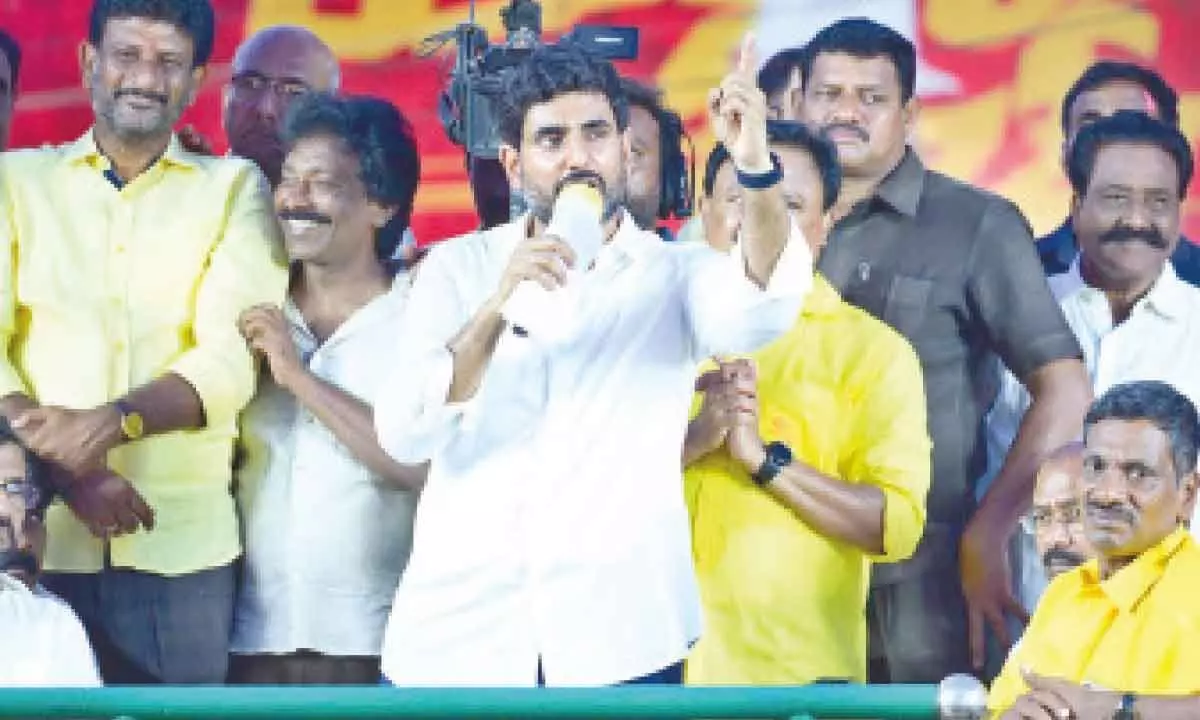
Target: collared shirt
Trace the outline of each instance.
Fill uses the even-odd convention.
[[[875,195],[857,207],[833,229],[818,266],[845,299],[887,323],[911,341],[921,361],[925,382],[934,468],[928,504],[929,521],[961,527],[974,508],[973,484],[986,467],[981,423],[997,389],[996,356],[1021,378],[1054,360],[1080,357],[1080,350],[1042,278],[1028,223],[1014,204],[925,168],[912,150],[877,189]]]
[[[549,685],[603,685],[640,677],[680,661],[701,631],[679,456],[698,362],[716,353],[753,351],[790,328],[812,281],[808,248],[795,229],[764,292],[746,278],[741,255],[723,255],[705,246],[668,243],[643,230],[626,213],[616,234],[601,250],[591,271],[574,277],[578,333],[550,347],[509,327],[501,333],[478,392],[465,404],[446,404],[454,360],[445,347],[495,291],[512,253],[525,236],[528,218],[438,244],[423,262],[411,293],[395,358],[396,376],[374,406],[381,445],[399,462],[433,461],[415,524],[413,553],[396,596],[384,643],[383,672],[397,685],[534,685],[540,658]]]
[[[1165,264],[1162,272],[1145,296],[1135,303],[1126,320],[1114,326],[1110,305],[1103,291],[1088,286],[1080,276],[1078,256],[1066,272],[1049,278],[1049,282],[1070,327],[1080,343],[1095,397],[1100,396],[1117,384],[1143,380],[1157,380],[1169,383],[1200,407],[1200,312],[1200,289],[1181,281],[1170,263]],[[1011,373],[1004,371],[996,403],[988,414],[987,433],[989,469],[979,486],[986,488],[998,471],[1013,441],[1030,401],[1027,391]],[[1023,600],[1028,607],[1033,607],[1045,584],[1040,558],[1028,557],[1028,567],[1022,572]]]
[[[1079,249],[1070,217],[1056,229],[1035,242],[1045,275],[1050,276],[1067,272],[1079,256]],[[1195,245],[1185,237],[1181,237],[1178,245],[1172,256],[1172,263],[1179,278],[1193,286],[1200,286],[1200,246]]]
[[[819,274],[798,321],[788,333],[751,356],[757,365],[760,432],[765,441],[784,441],[792,450],[797,461],[833,478],[876,487],[884,494],[884,553],[875,557],[850,544],[818,534],[786,506],[754,484],[745,469],[722,448],[699,459],[685,470],[685,491],[692,527],[693,548],[706,628],[687,662],[687,682],[694,684],[805,684],[827,677],[866,682],[866,607],[870,563],[903,560],[913,552],[922,534],[931,465],[923,387],[918,360],[910,345],[897,333],[868,314],[842,301]]]
[[[1020,644],[1013,651],[991,689],[987,706],[998,716],[1028,690],[1020,674],[1023,667],[1041,676],[1062,678],[1075,683],[1088,683],[1119,692],[1172,695],[1200,693],[1200,604],[1195,600],[1200,580],[1200,547],[1182,527],[1105,580],[1101,580],[1096,559],[1055,578],[1043,597]]]
[[[206,426],[199,430],[167,433],[123,445],[109,453],[109,467],[132,482],[156,513],[155,529],[111,540],[111,565],[174,576],[226,564],[239,554],[237,520],[231,492],[231,461],[237,416],[254,392],[254,363],[235,322],[244,308],[283,300],[287,280],[272,209],[254,166],[247,161],[199,156],[183,151],[175,137],[159,161],[118,190],[103,176],[109,165],[89,132],[72,144],[0,155],[0,275],[7,280],[0,295],[0,343],[9,350],[0,360],[0,396],[23,392],[42,404],[84,409],[102,405],[168,373],[178,374],[194,388],[204,407]],[[48,510],[47,570],[94,573],[104,565],[105,547],[60,503]]]
[[[246,550],[243,578],[235,613],[232,651],[239,653],[288,653],[307,649],[335,656],[378,656],[393,594],[408,558],[417,495],[392,486],[365,467],[314,415],[300,406],[293,396],[264,375],[257,395],[243,414],[241,435],[246,458],[238,473],[238,499],[244,526]],[[370,405],[393,367],[391,352],[408,287],[407,276],[399,276],[391,290],[357,310],[323,344],[311,333],[298,309],[289,301],[284,307],[293,338],[311,373]]]
[[[92,687],[102,685],[91,646],[81,623],[70,607],[62,600],[40,587],[32,591],[18,581],[7,576],[0,576],[0,636],[3,640],[3,650],[0,654],[0,687]]]

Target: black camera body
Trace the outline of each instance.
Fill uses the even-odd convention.
[[[474,159],[497,160],[500,140],[494,107],[495,98],[503,91],[503,73],[520,62],[542,41],[541,5],[535,0],[512,0],[500,13],[507,35],[504,44],[490,44],[485,29],[474,22],[473,2],[470,21],[426,40],[424,54],[430,54],[448,40],[454,40],[457,48],[455,63],[448,84],[439,97],[438,113],[447,137]],[[677,114],[667,111],[659,119],[663,144],[661,149],[663,189],[660,217],[685,217],[691,214],[693,184],[688,161],[683,152],[684,127]],[[634,27],[579,25],[562,38],[563,42],[577,43],[599,56],[611,60],[633,60],[638,54],[639,30]]]

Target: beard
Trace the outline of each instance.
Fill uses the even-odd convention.
[[[120,89],[112,91],[101,85],[93,84],[93,107],[98,120],[102,119],[112,133],[122,140],[134,144],[143,141],[159,138],[170,133],[183,111],[182,105],[172,105],[169,97],[162,94],[133,89]],[[121,97],[132,97],[158,105],[157,111],[149,110],[134,111],[121,107]],[[96,77],[93,82],[101,82]]]
[[[551,221],[557,196],[564,186],[576,182],[585,182],[595,185],[600,190],[603,200],[601,222],[607,222],[625,206],[627,193],[625,178],[623,172],[616,182],[610,185],[597,173],[590,171],[574,170],[559,179],[551,189],[542,188],[528,181],[528,176],[522,173],[522,195],[528,212],[544,225],[548,225]]]

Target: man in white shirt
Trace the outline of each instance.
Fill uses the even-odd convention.
[[[1187,140],[1177,129],[1138,111],[1121,111],[1081,129],[1069,154],[1068,169],[1073,188],[1072,221],[1082,251],[1067,272],[1049,277],[1050,286],[1082,348],[1095,395],[1099,397],[1115,385],[1140,380],[1157,380],[1169,383],[1195,403],[1200,402],[1200,290],[1181,281],[1169,260],[1180,240],[1181,208],[1193,171],[1193,155]],[[1028,403],[1028,395],[1010,373],[1004,373],[1001,389],[988,420],[989,467],[993,472],[1002,462]],[[1031,611],[1045,584],[1045,575],[1031,537],[1026,533],[1016,539],[1022,558],[1017,583],[1023,600]]]
[[[237,476],[246,547],[243,579],[235,611],[230,678],[233,682],[259,684],[377,684],[379,677],[379,654],[390,602],[410,552],[412,519],[425,468],[400,466],[385,454],[376,441],[370,406],[392,366],[391,350],[409,282],[392,259],[408,223],[420,168],[411,126],[389,102],[369,98],[340,98],[312,94],[300,102],[290,119],[288,151],[275,194],[276,209],[294,271],[286,307],[257,306],[242,315],[241,330],[270,371],[241,419],[245,457]]]
[[[384,644],[383,673],[395,685],[574,686],[680,681],[683,657],[701,632],[679,458],[698,362],[711,355],[750,352],[791,328],[812,281],[811,256],[799,231],[793,230],[778,186],[780,167],[767,150],[765,98],[753,85],[751,49],[744,47],[738,70],[709,94],[716,135],[729,149],[745,193],[745,219],[738,248],[727,256],[702,245],[677,246],[639,228],[622,207],[626,199],[627,106],[612,66],[577,47],[562,44],[534,49],[508,76],[500,109],[501,159],[514,189],[524,195],[531,213],[513,222],[445,242],[430,251],[413,286],[394,362],[396,373],[374,408],[381,445],[400,463],[433,462],[415,525],[413,554],[395,598]],[[603,192],[603,243],[593,262],[574,263],[583,233],[547,234],[563,179],[579,178]],[[547,302],[524,315],[537,323],[505,321],[521,296]]]
[[[6,421],[0,419],[0,636],[3,649],[0,653],[0,687],[48,687],[97,686],[101,683],[93,652],[82,624],[68,605],[37,584],[46,540],[43,518],[52,496],[41,461],[22,446]]]

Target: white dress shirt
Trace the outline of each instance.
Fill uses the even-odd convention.
[[[1162,274],[1143,298],[1137,302],[1124,322],[1114,325],[1110,305],[1104,293],[1087,285],[1081,277],[1078,256],[1068,271],[1049,278],[1050,287],[1081,346],[1095,397],[1099,397],[1116,385],[1133,381],[1156,380],[1168,383],[1200,407],[1200,290],[1179,279],[1170,262],[1164,263]],[[987,420],[988,472],[980,486],[981,494],[998,472],[1014,440],[1022,418],[1030,403],[1029,394],[1015,376],[1004,369],[998,396]],[[1046,585],[1041,561],[1034,552],[1021,570],[1022,601],[1031,609]],[[1193,517],[1192,530],[1196,533],[1200,516]]]
[[[396,685],[533,686],[540,657],[547,685],[605,685],[640,677],[679,662],[700,633],[700,616],[682,488],[681,451],[698,361],[718,353],[747,353],[791,328],[812,281],[811,255],[795,228],[765,291],[746,279],[740,252],[725,256],[705,246],[666,243],[625,216],[612,241],[603,247],[592,270],[577,279],[575,302],[582,311],[574,336],[550,346],[508,328],[502,332],[478,392],[465,404],[446,403],[454,362],[445,345],[495,292],[512,253],[525,234],[527,219],[448,241],[430,252],[415,282],[395,358],[396,374],[374,409],[382,446],[401,463],[434,460],[416,519],[413,557],[396,596],[384,643],[383,672]]]
[[[232,646],[233,653],[289,653],[304,649],[335,656],[379,656],[390,604],[409,553],[416,496],[374,475],[313,415],[264,373],[256,396],[243,413],[242,433],[245,461],[237,475],[237,496],[243,519],[246,551],[242,585],[236,606]],[[353,314],[323,343],[319,343],[290,299],[284,308],[295,342],[311,373],[370,405],[393,366],[392,350],[408,287],[407,277],[399,276],[390,292],[379,296]]]
[[[0,687],[82,687],[101,686],[101,682],[93,652],[82,624],[69,606],[56,596],[40,587],[33,591],[17,580],[5,574],[0,575]]]

